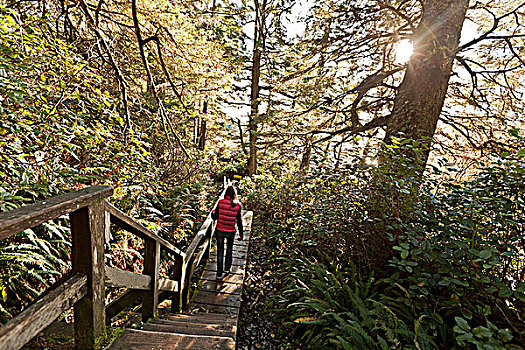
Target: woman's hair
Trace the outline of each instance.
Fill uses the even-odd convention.
[[[231,185],[227,187],[225,193],[224,198],[229,197],[230,199],[231,208],[235,206],[235,202],[237,199],[237,194],[235,188]]]

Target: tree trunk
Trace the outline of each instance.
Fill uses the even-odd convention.
[[[207,127],[207,122],[205,118],[208,108],[208,102],[204,101],[203,107],[203,111],[202,112],[204,116],[203,118],[199,118],[198,121],[199,121],[197,133],[197,141],[198,149],[201,150],[205,150],[205,146]]]
[[[260,48],[261,30],[259,25],[260,17],[260,9],[256,0],[255,5],[256,17],[255,15],[254,45],[252,63],[251,90],[250,101],[251,107],[251,111],[249,119],[249,142],[250,148],[248,166],[248,175],[251,176],[257,173],[257,136],[259,107],[259,89],[261,58],[261,46]]]
[[[198,149],[201,150],[205,150],[206,133],[207,127],[207,123],[205,119],[202,119],[201,122],[199,132],[198,145]]]
[[[385,142],[390,144],[393,138],[411,139],[415,141],[422,141],[423,151],[417,155],[417,163],[421,166],[419,172],[423,171],[427,161],[432,140],[442,109],[454,60],[459,43],[462,28],[469,0],[424,0],[422,19],[414,34],[414,52],[409,61],[407,70],[394,101],[393,111],[387,123]]]
[[[304,172],[308,170],[311,157],[312,149],[312,141],[311,137],[307,137],[300,166],[300,170]]]

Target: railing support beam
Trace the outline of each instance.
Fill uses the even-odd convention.
[[[173,294],[172,299],[171,312],[178,313],[183,310],[182,299],[182,293],[184,277],[184,272],[183,268],[184,264],[184,257],[180,256],[177,256],[173,268],[173,272],[171,278],[179,283],[179,287],[177,292]]]
[[[104,202],[99,202],[72,212],[70,216],[72,237],[72,266],[73,272],[87,275],[87,294],[74,305],[75,349],[95,349],[98,336],[104,335],[105,327],[105,303],[104,248],[105,222]]]
[[[151,276],[151,289],[144,292],[142,311],[142,319],[145,323],[147,320],[156,316],[158,302],[159,288],[159,278],[160,256],[160,243],[154,240],[147,239],[145,242],[144,267],[143,273]]]

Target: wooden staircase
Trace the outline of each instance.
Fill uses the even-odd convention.
[[[236,328],[252,216],[252,212],[243,212],[246,241],[235,241],[234,265],[232,274],[219,283],[215,279],[216,258],[212,246],[215,225],[210,212],[202,225],[185,251],[179,249],[106,201],[113,193],[113,187],[97,185],[79,191],[67,193],[9,211],[0,213],[0,240],[6,239],[20,232],[65,215],[69,215],[72,241],[71,254],[72,269],[15,317],[0,327],[0,350],[17,350],[54,323],[59,316],[72,308],[74,312],[73,331],[76,349],[97,349],[106,329],[114,317],[130,306],[140,304],[141,316],[145,324],[141,329],[129,329],[111,347],[116,349],[234,349]],[[105,265],[106,248],[112,239],[112,231],[115,227],[128,232],[142,240],[144,248],[142,255],[143,270],[139,273]],[[201,281],[200,292],[196,294],[192,304],[188,303],[193,289],[191,283],[193,274],[207,264],[209,265]],[[183,310],[191,310],[160,320],[154,320],[158,313],[158,305],[167,301],[171,300],[171,311],[177,313]],[[120,296],[106,305],[104,295],[112,288],[125,289]],[[165,262],[169,276],[160,274],[161,266]],[[231,182],[224,178],[224,191],[218,198],[223,198],[226,188]]]
[[[245,270],[252,219],[252,212],[243,211],[243,221],[245,236],[245,241],[234,240],[233,263],[231,273],[221,281],[216,281],[216,249],[213,249],[211,258],[201,279],[200,285],[193,297],[188,312],[167,316],[161,319],[152,319],[140,329],[126,329],[124,335],[115,341],[109,349],[115,350],[128,349],[134,350],[205,349],[235,349],[235,341]]]

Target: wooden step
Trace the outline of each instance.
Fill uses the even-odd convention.
[[[242,291],[242,284],[238,283],[232,283],[228,281],[218,281],[215,279],[211,280],[204,280],[200,287],[199,291],[205,291],[219,293],[234,294],[239,295]]]
[[[239,253],[236,257],[246,256],[248,247],[243,245],[234,245],[233,248],[233,253],[239,252],[237,253]],[[215,257],[217,253],[216,254],[216,250],[215,250],[211,252],[211,257]],[[226,250],[226,243],[225,245],[225,252]],[[234,256],[233,254],[232,256]]]
[[[239,251],[234,249],[232,253],[232,263],[235,265],[242,265],[241,261],[246,261],[246,252],[242,251]],[[213,261],[215,261],[216,263],[217,256],[216,252],[211,253],[210,262]],[[237,263],[234,262],[238,261],[237,262]]]
[[[235,266],[242,266],[246,264],[246,259],[242,257],[246,254],[240,255],[242,254],[238,253],[238,256],[234,256],[234,254],[232,254],[233,258],[232,261],[232,265]],[[215,255],[210,259],[209,263],[215,263],[217,262],[216,255]]]
[[[245,265],[240,266],[238,265],[232,265],[231,268],[231,274],[240,274],[244,275],[245,271]],[[217,271],[217,263],[215,262],[210,262],[207,267],[207,271]]]
[[[239,314],[239,308],[237,307],[231,307],[219,305],[205,304],[197,302],[192,302],[192,306],[193,308],[197,308],[201,310],[205,310],[208,312],[212,313],[216,313],[230,315],[234,316]]]
[[[189,318],[177,319],[176,317],[169,319],[154,319],[144,325],[144,330],[155,331],[168,332],[180,334],[201,335],[230,337],[235,338],[236,328],[236,319],[224,314],[211,314],[215,316],[210,319],[209,314],[201,313]]]
[[[219,283],[226,283],[224,282],[233,283],[237,283],[242,284],[244,279],[244,275],[242,274],[231,274],[227,276],[221,281],[216,281]],[[210,270],[208,270],[203,274],[202,279],[209,280],[216,280],[216,271]]]
[[[219,305],[231,307],[240,307],[240,303],[241,303],[239,295],[231,294],[215,293],[213,292],[199,291],[193,299],[193,303],[208,304]]]
[[[230,337],[198,335],[180,334],[168,332],[154,331],[127,329],[122,337],[116,340],[109,349],[114,350],[158,350],[181,349],[235,349],[235,343],[234,339]]]
[[[204,321],[210,324],[221,324],[225,322],[235,321],[237,319],[233,316],[223,314],[203,312],[196,312],[191,314],[180,314],[164,316],[162,320],[170,321],[183,322],[192,322],[196,319],[198,319],[204,322]]]

